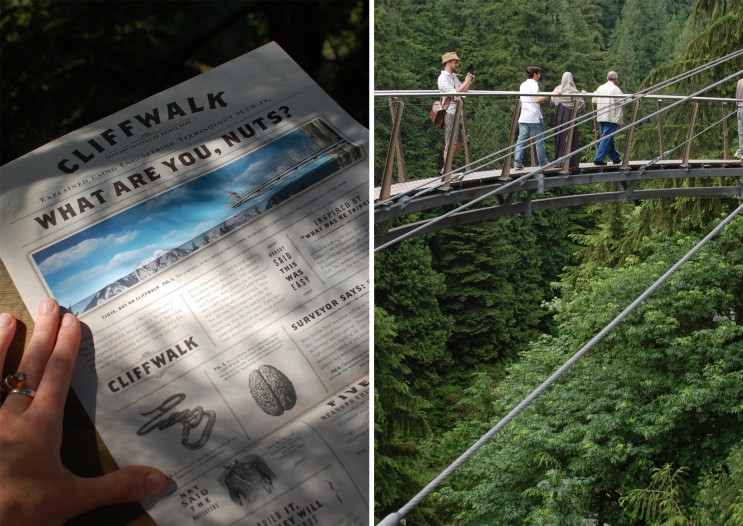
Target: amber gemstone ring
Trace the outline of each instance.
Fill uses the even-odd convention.
[[[14,393],[23,394],[32,397],[36,394],[35,390],[28,388],[26,382],[26,375],[22,372],[18,372],[7,376],[0,383],[0,391],[8,393]]]

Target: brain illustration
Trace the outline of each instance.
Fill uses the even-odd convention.
[[[278,416],[291,409],[296,404],[296,394],[292,382],[288,379],[286,375],[276,368],[269,365],[263,365],[252,371],[249,376],[249,388],[252,395],[259,407],[266,413],[273,416]]]

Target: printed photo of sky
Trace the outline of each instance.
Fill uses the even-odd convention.
[[[187,242],[239,212],[225,204],[230,192],[261,185],[267,168],[281,161],[288,153],[307,146],[312,139],[300,130],[296,130],[225,166],[137,205],[35,253],[32,257],[52,294],[64,306],[70,306],[95,293],[138,268],[143,263]]]

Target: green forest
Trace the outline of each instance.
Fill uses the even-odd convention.
[[[627,202],[537,212],[525,217],[509,217],[411,238],[374,253],[374,521],[396,512],[601,330],[741,204],[739,198],[721,197]],[[743,525],[743,217],[738,217],[649,297],[571,369],[404,517],[407,525]],[[590,91],[604,82],[607,70],[617,70],[622,90],[629,94],[743,48],[743,2],[736,0],[546,0],[535,2],[513,0],[377,0],[374,4],[374,86],[376,90],[435,90],[441,54],[454,50],[476,73],[475,90],[518,90],[526,65],[539,65],[545,73],[540,87],[551,92],[565,70],[573,72],[578,87]],[[426,131],[426,107],[405,109],[409,123],[404,146],[408,156],[420,155],[427,169],[436,170],[442,138]],[[670,88],[665,93],[688,93],[743,69],[739,58]],[[389,121],[387,101],[375,97],[375,175],[384,159]],[[695,141],[695,158],[723,158],[721,133],[710,133]],[[657,156],[657,131],[634,136],[633,151]],[[707,94],[734,98],[735,81]],[[681,113],[669,121],[669,141],[677,140],[673,126],[689,119]],[[511,109],[487,117],[507,128]],[[478,140],[478,118],[470,119],[473,142]],[[734,118],[728,155],[737,148]],[[488,153],[474,142],[474,158]],[[419,212],[406,219],[413,221],[428,217]],[[590,130],[580,130],[585,144]]]

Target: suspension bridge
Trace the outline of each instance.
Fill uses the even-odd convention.
[[[570,123],[545,130],[544,139],[547,144],[568,130],[567,154],[541,167],[511,168],[521,103],[518,91],[468,91],[464,99],[457,101],[455,120],[462,120],[465,130],[464,165],[453,168],[450,154],[440,174],[411,175],[416,171],[415,157],[405,155],[405,102],[417,109],[442,94],[436,91],[376,91],[375,98],[388,102],[391,118],[390,131],[381,175],[375,177],[374,199],[375,248],[381,249],[408,237],[511,215],[528,215],[535,211],[620,201],[638,202],[645,199],[724,196],[743,197],[743,163],[728,154],[736,132],[736,98],[704,97],[704,92],[722,84],[733,86],[743,70],[689,95],[663,95],[656,92],[669,85],[669,80],[641,93],[617,96],[614,104],[624,107],[625,123],[614,133],[625,140],[621,163],[598,166],[591,162],[581,162],[577,168],[569,168],[570,157],[586,150],[593,152],[600,142],[595,109],[579,116],[575,110]],[[509,132],[502,150],[490,143],[494,151],[472,161],[472,132],[467,120],[465,106],[474,106],[475,119],[482,121],[481,115],[494,113],[493,106],[499,103],[513,105]],[[695,140],[714,132],[722,136],[722,151],[719,159],[693,158]],[[633,153],[633,137],[640,133],[646,140],[651,134],[657,147],[653,158],[643,159]],[[450,210],[436,218],[415,222],[400,221],[404,216],[432,209]],[[669,146],[664,116],[685,121],[685,130],[673,125],[673,137],[684,135]],[[574,151],[569,150],[571,133],[592,134],[592,140]],[[593,93],[569,95],[585,99],[589,108]],[[538,95],[553,97],[556,93],[544,92]],[[393,169],[397,166],[397,181],[393,181]],[[431,127],[441,139],[442,131]],[[650,150],[645,143],[642,154]],[[531,159],[535,159],[533,142]]]
[[[379,185],[375,175],[375,251],[382,250],[408,237],[512,214],[528,215],[531,211],[604,202],[681,197],[734,196],[743,201],[743,164],[740,159],[729,159],[729,121],[736,113],[738,99],[704,97],[705,92],[721,85],[733,85],[743,74],[743,70],[711,83],[704,88],[682,97],[657,94],[664,88],[732,59],[743,56],[742,49],[638,93],[619,96],[614,104],[631,107],[630,122],[609,135],[626,134],[626,143],[621,162],[602,166],[584,162],[571,169],[569,163],[572,155],[598,146],[601,139],[595,131],[593,141],[570,152],[570,134],[580,132],[581,125],[593,122],[596,131],[596,109],[579,118],[574,110],[568,129],[567,154],[543,166],[512,171],[511,162],[520,103],[516,101],[506,146],[473,161],[469,146],[465,144],[465,165],[452,169],[453,143],[449,145],[441,174],[407,180],[408,165],[400,135],[405,97],[429,97],[424,107],[441,94],[434,91],[398,92],[375,92],[375,96],[388,98],[392,121],[388,146]],[[428,495],[584,356],[684,264],[743,211],[742,203],[735,210],[606,326],[403,506],[383,519],[377,526],[395,526]],[[693,159],[691,155],[694,139],[722,127],[723,145],[721,159]],[[645,160],[632,157],[633,133],[651,121],[659,144],[658,155]],[[663,118],[671,110],[682,111],[688,125],[684,137],[669,148],[665,144]],[[434,218],[409,224],[395,224],[402,216],[435,208],[450,209]],[[701,126],[697,121],[701,104],[721,104],[720,118],[712,118]],[[467,101],[499,97],[506,100],[518,97],[519,92],[467,92]],[[454,130],[465,113],[461,98],[456,105]],[[572,195],[549,196],[547,189],[575,189]],[[657,110],[641,114],[640,105],[656,101]],[[553,127],[544,133],[545,141],[558,135],[561,130]],[[392,184],[392,170],[396,160],[399,180]],[[598,191],[587,193],[585,187],[598,186]],[[592,97],[591,92],[575,96]],[[537,95],[555,96],[548,92]]]

